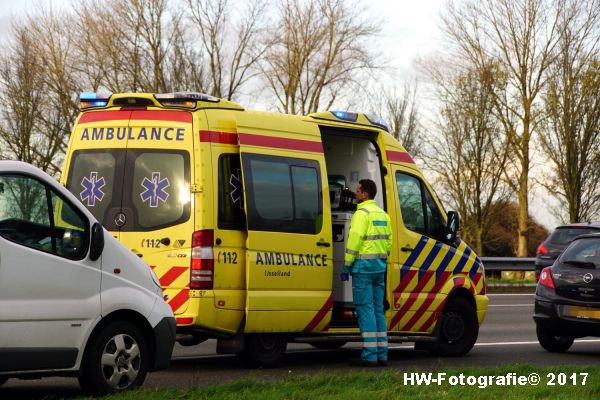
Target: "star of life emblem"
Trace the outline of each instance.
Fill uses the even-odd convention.
[[[159,200],[164,203],[169,197],[169,193],[165,189],[170,186],[168,178],[160,179],[160,172],[152,172],[152,178],[149,180],[146,176],[141,184],[141,186],[145,189],[140,195],[142,202],[149,202],[149,206],[152,208],[156,208],[159,204]]]
[[[101,202],[106,194],[101,190],[106,184],[104,177],[98,178],[98,172],[94,171],[90,171],[90,177],[83,177],[81,185],[84,189],[80,194],[80,200],[85,203],[86,203],[88,207],[93,207],[96,205],[96,201]]]

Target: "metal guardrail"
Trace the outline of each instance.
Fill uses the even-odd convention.
[[[535,271],[535,257],[480,257],[486,271]]]

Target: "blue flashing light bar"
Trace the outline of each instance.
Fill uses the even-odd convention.
[[[358,115],[357,113],[348,112],[340,111],[331,111],[332,114],[338,119],[346,121],[355,122],[357,121]]]
[[[365,117],[373,124],[379,126],[383,128],[388,132],[389,132],[389,126],[387,122],[384,118],[378,116],[370,115],[365,114]]]
[[[98,96],[98,94],[93,92],[84,92],[80,94],[80,108],[101,107],[106,107],[109,101],[110,95]]]

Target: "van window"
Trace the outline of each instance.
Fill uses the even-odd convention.
[[[410,230],[442,241],[445,228],[445,223],[437,205],[434,200],[433,197],[421,180],[411,175],[397,172],[396,177],[399,202],[404,225]]]
[[[219,157],[218,180],[218,226],[220,229],[241,230],[245,230],[246,228],[241,168],[241,164],[239,154],[223,154]]]
[[[19,175],[1,175],[0,180],[0,185],[3,189],[0,193],[0,236],[27,247],[50,253],[70,259],[82,259],[87,253],[89,232],[87,220],[77,209],[46,185],[32,177]],[[63,213],[69,216],[70,224],[62,219]]]
[[[243,160],[248,210],[248,229],[261,231],[286,232],[313,234],[321,232],[322,192],[319,164],[315,161],[291,158],[250,154],[243,154]]]
[[[186,160],[182,154],[166,152],[143,152],[136,155],[133,165],[133,178],[130,202],[137,211],[137,223],[142,229],[155,228],[173,223],[182,219],[186,213],[186,209],[189,208],[190,198],[189,180],[185,179]]]

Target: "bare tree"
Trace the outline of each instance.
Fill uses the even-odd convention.
[[[187,0],[190,16],[200,34],[199,39],[207,58],[207,70],[210,71],[207,92],[212,95],[230,100],[239,92],[240,88],[258,74],[257,63],[268,47],[262,36],[262,32],[267,19],[262,17],[266,11],[267,2],[263,0],[246,2],[246,7],[241,13],[244,17],[237,21],[232,18],[234,11],[229,0]]]
[[[25,25],[14,25],[13,30],[14,43],[7,50],[0,68],[0,103],[2,111],[2,119],[0,119],[0,143],[3,150],[2,156],[31,163],[52,174],[59,172],[58,159],[61,155],[63,136],[50,134],[45,129],[45,125],[41,116],[49,112],[53,112],[51,102],[48,98],[48,92],[43,75],[45,67],[37,51],[29,26]]]
[[[497,64],[501,66],[508,82],[507,91],[494,90],[494,105],[517,161],[508,171],[515,174],[511,183],[516,193],[519,205],[518,222],[518,256],[527,255],[528,239],[528,215],[531,159],[530,146],[533,134],[537,131],[541,116],[540,95],[546,84],[547,71],[553,61],[554,51],[559,38],[558,10],[562,2],[554,0],[469,0],[458,6],[450,5],[443,19],[445,32],[455,46],[457,59],[470,64],[481,71],[485,71],[489,64]]]
[[[560,201],[563,219],[573,222],[587,221],[600,215],[600,98],[598,94],[600,90],[600,0],[591,0],[586,2],[570,3],[564,11],[560,22],[564,24],[557,49],[557,62],[550,68],[549,83],[544,95],[547,118],[540,136],[541,147],[552,165],[552,176],[543,185]]]
[[[370,107],[373,109],[373,113],[384,118],[389,124],[390,132],[396,139],[400,141],[407,151],[415,158],[420,158],[423,152],[423,144],[420,136],[421,128],[419,117],[417,98],[417,82],[410,83],[406,82],[401,91],[395,87],[390,88],[382,87],[373,92],[369,93],[369,98],[372,99]]]
[[[493,224],[492,213],[494,204],[505,202],[510,193],[501,180],[508,157],[507,139],[498,120],[493,111],[494,107],[493,82],[501,78],[496,70],[492,69],[482,73],[476,70],[460,72],[453,74],[447,72],[441,73],[437,67],[433,67],[434,76],[442,104],[439,127],[440,135],[431,140],[431,154],[424,158],[426,165],[435,172],[446,196],[462,217],[462,234],[464,239],[470,243],[478,254],[482,254],[484,238]]]
[[[339,0],[282,0],[279,4],[279,17],[273,27],[269,40],[271,44],[263,60],[262,66],[267,85],[277,99],[278,107],[282,112],[296,114],[305,114],[329,108],[340,95],[358,80],[358,74],[376,67],[376,63],[367,40],[373,38],[379,31],[377,23],[361,18],[361,9],[356,3]]]

